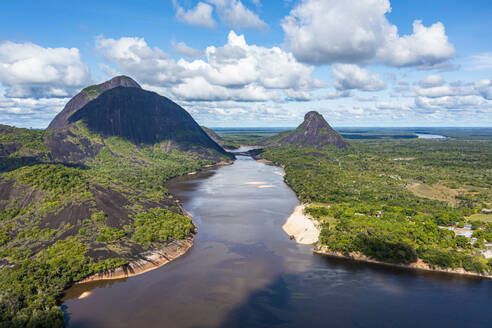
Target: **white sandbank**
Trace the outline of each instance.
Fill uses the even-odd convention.
[[[312,219],[305,215],[304,212],[305,205],[298,205],[294,210],[285,223],[282,228],[289,236],[293,236],[297,243],[304,244],[312,244],[318,241],[319,234],[319,230],[316,226]]]

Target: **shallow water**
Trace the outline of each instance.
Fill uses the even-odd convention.
[[[281,169],[240,156],[234,164],[195,175],[174,180],[168,187],[192,215],[198,231],[193,248],[181,258],[145,274],[123,280],[95,282],[70,288],[63,306],[68,327],[350,327],[489,327],[492,320],[492,281],[444,274],[416,272],[317,256],[312,254],[310,246],[296,244],[282,231],[281,227],[298,202],[293,192],[283,182]],[[274,187],[260,188],[261,184]],[[83,292],[87,297],[78,299]]]

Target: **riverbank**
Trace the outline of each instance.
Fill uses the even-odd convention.
[[[234,160],[229,160],[231,161],[221,161],[214,164],[211,164],[205,165],[201,168],[206,168],[217,167],[231,165],[234,163]]]
[[[372,259],[359,252],[353,252],[347,255],[340,252],[336,252],[329,250],[327,246],[323,246],[315,245],[312,252],[319,255],[338,258],[366,263],[370,263],[392,267],[423,271],[444,273],[469,276],[479,277],[488,279],[492,279],[492,275],[484,274],[468,271],[462,268],[448,268],[432,267],[420,259],[416,262],[407,265],[403,264],[395,264]],[[319,239],[320,227],[314,220],[304,213],[305,204],[297,206],[286,221],[282,228],[290,237],[300,244],[313,244],[317,243]]]
[[[327,246],[322,246],[317,245],[312,249],[313,253],[325,256],[332,257],[361,262],[414,270],[469,276],[492,279],[492,275],[468,271],[463,268],[447,268],[433,267],[426,263],[419,258],[417,262],[406,265],[402,264],[395,264],[372,259],[359,252],[354,252],[347,255],[329,250]],[[315,220],[304,214],[305,203],[296,207],[285,223],[282,228],[290,237],[300,244],[315,244],[318,242],[321,229]],[[268,164],[278,165],[270,161],[259,158],[254,158],[260,162],[271,162]],[[284,181],[291,189],[295,191],[285,180]]]
[[[281,228],[292,238],[290,239],[295,239],[297,243],[304,244],[315,244],[318,240],[320,231],[317,225],[313,219],[308,216],[304,214],[305,205],[304,204],[296,206],[296,207],[285,223]]]
[[[103,280],[111,280],[128,278],[134,276],[139,275],[158,268],[182,256],[193,246],[194,236],[197,231],[195,227],[195,231],[188,237],[182,240],[175,240],[165,247],[161,249],[157,249],[141,254],[141,258],[117,269],[107,272],[101,272],[85,278],[75,283],[78,284]],[[233,164],[233,160],[229,161],[221,161],[213,164],[205,165],[202,168],[206,169],[211,168],[225,166]],[[191,215],[182,208],[179,204],[177,204],[186,215],[191,218]],[[197,171],[184,174],[187,175],[194,175],[198,173]],[[172,194],[170,197],[175,198]]]
[[[353,252],[347,255],[340,252],[335,252],[330,250],[325,246],[321,246],[313,249],[313,253],[318,254],[323,256],[339,258],[360,262],[377,264],[392,267],[408,269],[413,270],[423,271],[444,273],[460,275],[471,276],[479,277],[488,279],[492,279],[492,275],[482,274],[474,272],[467,271],[462,268],[446,268],[432,267],[428,264],[424,262],[419,258],[417,262],[408,264],[409,265],[401,264],[396,264],[375,260],[370,258],[359,252]]]
[[[186,239],[173,241],[167,246],[161,249],[153,250],[143,254],[141,259],[131,262],[127,265],[108,272],[102,272],[83,279],[77,282],[77,284],[103,280],[108,280],[121,279],[139,275],[158,268],[184,255],[193,245],[194,235],[192,235]]]

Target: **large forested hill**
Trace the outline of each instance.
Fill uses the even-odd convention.
[[[165,248],[168,244],[190,236],[194,228],[163,184],[172,177],[199,170],[204,166],[233,158],[206,134],[185,110],[167,98],[141,89],[136,82],[127,77],[118,77],[100,85],[86,88],[69,102],[47,130],[30,130],[0,125],[0,327],[55,327],[63,325],[61,312],[57,303],[63,289],[78,280],[94,273],[115,268],[140,258],[143,253],[156,249]]]

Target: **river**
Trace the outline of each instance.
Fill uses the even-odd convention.
[[[94,282],[75,286],[68,290],[63,306],[67,327],[305,327],[490,327],[492,320],[492,281],[446,274],[419,272],[328,258],[312,254],[311,246],[295,244],[280,228],[298,203],[295,194],[283,181],[282,169],[255,161],[248,157],[238,156],[238,160],[232,165],[173,180],[168,187],[192,216],[198,230],[193,248],[182,257],[153,271],[123,280]],[[77,299],[84,292],[91,294],[86,298]]]
[[[433,134],[421,133],[414,133],[416,134],[418,139],[446,139],[447,137],[445,136]]]

